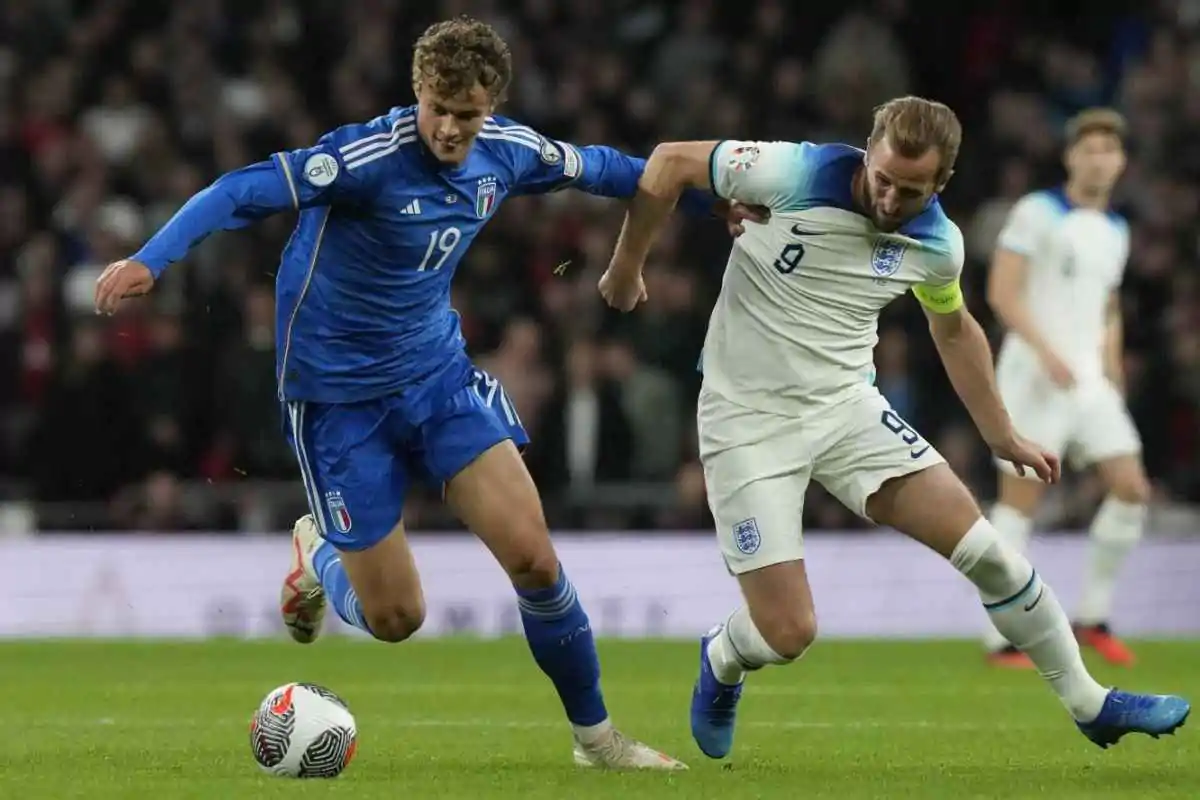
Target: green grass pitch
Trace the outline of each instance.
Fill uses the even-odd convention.
[[[622,729],[690,763],[690,771],[674,774],[603,774],[574,768],[569,739],[555,695],[520,641],[439,640],[395,645],[329,639],[308,647],[279,642],[132,643],[82,642],[0,643],[0,797],[29,798],[376,798],[427,800],[650,798],[749,800],[756,798],[1005,798],[1195,798],[1200,796],[1200,730],[1189,728],[1157,741],[1137,735],[1104,752],[1079,735],[1058,702],[1034,674],[989,671],[973,642],[822,642],[797,665],[755,674],[744,698],[735,752],[724,762],[709,761],[697,751],[688,733],[687,710],[697,651],[692,643],[602,641],[600,647],[609,707]],[[341,778],[304,782],[265,776],[248,752],[249,715],[269,689],[294,679],[323,683],[346,698],[360,725],[359,755]],[[1109,684],[1200,698],[1200,642],[1141,643],[1139,666],[1124,671],[1095,664],[1096,675]]]

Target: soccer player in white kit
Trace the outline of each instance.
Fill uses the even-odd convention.
[[[1108,492],[1092,522],[1082,596],[1074,618],[1077,637],[1113,664],[1131,665],[1133,653],[1112,634],[1109,624],[1117,575],[1126,558],[1141,537],[1151,490],[1141,459],[1141,440],[1123,401],[1122,330],[1119,289],[1129,251],[1128,224],[1109,207],[1112,190],[1125,165],[1123,117],[1111,109],[1090,109],[1079,114],[1066,125],[1066,183],[1058,188],[1030,193],[1015,204],[1000,234],[989,278],[988,301],[1007,330],[997,361],[998,388],[1018,428],[1074,467],[1095,467]],[[989,516],[994,527],[1013,547],[1025,551],[1044,486],[1018,476],[1001,463],[998,498]],[[984,639],[990,661],[1001,666],[1032,666],[991,624]]]
[[[866,151],[844,145],[755,141],[689,142],[660,144],[649,159],[599,291],[610,305],[629,312],[647,295],[641,269],[654,240],[685,187],[709,188],[723,198],[770,208],[768,223],[748,226],[735,241],[705,342],[698,419],[701,457],[722,553],[746,603],[701,638],[700,665],[690,707],[693,737],[704,754],[721,759],[732,747],[736,710],[747,672],[799,659],[816,636],[816,619],[804,562],[801,522],[806,487],[815,479],[857,514],[903,532],[945,557],[976,586],[993,622],[1008,640],[1029,655],[1089,740],[1106,747],[1128,732],[1169,733],[1183,723],[1190,705],[1179,697],[1131,694],[1099,685],[1087,672],[1067,616],[1024,555],[1004,541],[935,448],[894,412],[871,382],[879,312],[893,299],[911,290],[924,306],[935,343],[950,379],[994,454],[1050,483],[1058,479],[1058,460],[1016,433],[997,391],[988,339],[964,306],[958,280],[963,262],[962,237],[936,200],[951,175],[961,138],[961,125],[949,107],[907,96],[878,107]]]

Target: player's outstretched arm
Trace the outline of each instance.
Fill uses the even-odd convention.
[[[185,257],[190,249],[215,231],[238,229],[276,213],[341,203],[363,205],[371,202],[378,188],[384,162],[379,158],[394,151],[396,144],[381,140],[375,128],[348,124],[322,136],[315,146],[275,153],[272,158],[226,173],[188,200],[174,216],[131,257],[108,266],[97,282],[96,307],[102,313],[114,313],[124,299],[148,293],[167,266]]]
[[[963,304],[961,292],[957,282],[934,290],[920,287],[916,293],[924,307],[933,340],[950,381],[987,444],[997,456],[1013,463],[1018,473],[1023,475],[1026,469],[1032,469],[1041,480],[1051,483],[1059,480],[1059,465],[1056,458],[1022,437],[1015,431],[1010,417],[998,392],[993,364],[993,354],[985,332]]]
[[[124,299],[147,293],[168,265],[183,258],[193,246],[214,232],[244,227],[257,220],[293,207],[293,198],[272,161],[263,161],[225,174],[192,197],[131,258],[110,264],[98,279],[95,300],[97,310],[103,313],[113,313]]]
[[[600,291],[610,305],[625,311],[631,310],[645,295],[641,287],[641,273],[645,260],[671,212],[686,191],[711,191],[719,198],[738,204],[762,208],[766,212],[786,208],[802,185],[805,159],[803,145],[789,142],[754,142],[727,140],[662,143],[655,148],[638,183],[638,190],[627,212],[609,268],[601,280]]]
[[[608,268],[600,281],[599,290],[608,304],[622,311],[628,311],[647,298],[642,273],[646,258],[668,218],[686,190],[712,190],[708,166],[718,141],[665,143],[657,146],[648,160],[637,184],[637,191],[627,212]]]
[[[568,189],[573,189],[599,196],[624,199],[634,197],[648,161],[606,145],[579,146],[571,143],[547,139],[531,129],[518,125],[506,125],[501,130],[508,141],[517,142],[523,137],[530,141],[540,141],[537,152],[519,151],[519,178],[515,194],[537,194]],[[684,192],[679,203],[681,210],[693,217],[728,216],[729,204],[720,201],[710,192],[699,188]]]

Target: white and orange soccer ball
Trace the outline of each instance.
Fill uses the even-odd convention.
[[[250,726],[250,746],[255,759],[264,771],[277,776],[300,778],[331,778],[340,775],[353,758],[357,747],[357,731],[356,722],[346,703],[337,695],[324,687],[310,683],[288,683],[273,690],[266,696],[255,713]]]

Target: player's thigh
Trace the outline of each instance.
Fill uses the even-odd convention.
[[[878,524],[895,528],[947,556],[965,533],[981,515],[977,503],[937,450],[894,410],[882,396],[873,392],[843,406],[840,412],[839,434],[817,458],[813,476],[851,511]]]
[[[1115,388],[1106,383],[1085,394],[1081,400],[1071,450],[1073,464],[1082,467],[1094,465],[1110,493],[1122,500],[1132,503],[1147,503],[1152,490],[1141,459],[1142,445],[1140,436],[1123,400]]]
[[[382,421],[389,412],[383,402],[348,404],[323,404],[295,402],[286,404],[290,441],[296,454],[308,503],[321,536],[338,550],[350,580],[369,619],[382,615],[422,616],[421,589],[411,554],[399,523],[409,484],[409,473]]]
[[[948,559],[962,538],[982,516],[982,511],[967,487],[944,461],[921,470],[886,480],[869,499],[867,505],[869,516],[879,524],[892,528],[927,546]]]
[[[531,587],[548,585],[557,579],[558,561],[548,533],[540,497],[518,449],[528,443],[528,436],[502,387],[491,377],[480,371],[474,382],[451,397],[446,406],[420,427],[420,457],[428,479],[444,485],[446,502],[457,517],[483,542],[518,586]]]
[[[1045,491],[1045,484],[1030,475],[1017,475],[1011,464],[1004,462],[1005,467],[998,470],[998,492],[997,501],[1019,512],[1026,517],[1032,517],[1036,512]]]

